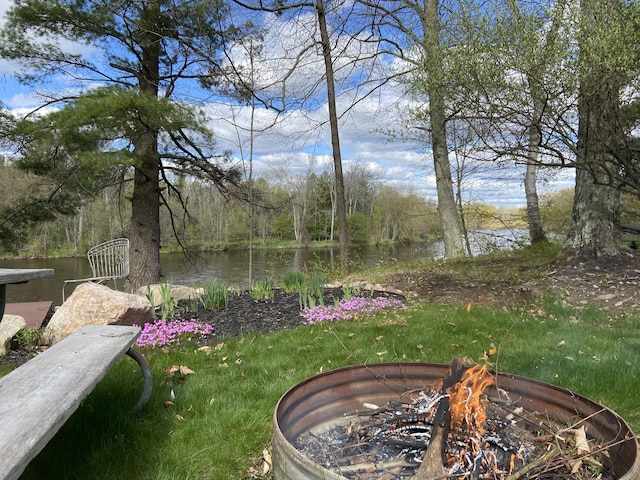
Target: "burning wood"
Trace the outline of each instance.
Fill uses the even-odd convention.
[[[426,391],[406,393],[407,401],[393,401],[382,407],[367,404],[367,410],[350,416],[348,424],[334,427],[328,431],[304,433],[297,440],[297,449],[317,463],[347,478],[358,480],[380,479],[389,480],[481,479],[486,478],[498,480],[542,479],[612,480],[616,479],[610,464],[608,450],[615,444],[601,444],[589,439],[579,422],[567,428],[537,412],[528,412],[512,403],[506,396],[489,398],[484,391],[493,384],[493,377],[484,366],[469,366],[459,359],[454,359],[442,384]],[[621,441],[635,441],[628,437]],[[495,387],[490,392],[499,392]]]

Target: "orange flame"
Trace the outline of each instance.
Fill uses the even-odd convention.
[[[484,433],[484,424],[486,420],[485,406],[482,397],[485,389],[494,383],[493,376],[488,373],[486,365],[475,365],[465,371],[460,381],[452,387],[448,389],[451,417],[451,430],[455,431],[460,430],[464,424],[470,433],[472,432],[480,436]]]

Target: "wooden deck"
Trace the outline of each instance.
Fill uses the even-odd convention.
[[[5,307],[5,314],[19,315],[23,317],[27,324],[27,328],[40,328],[47,317],[51,313],[53,305],[53,301],[42,301],[40,302],[8,303]]]

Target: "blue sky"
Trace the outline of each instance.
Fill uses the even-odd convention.
[[[379,93],[359,103],[341,119],[340,136],[344,172],[355,163],[364,164],[384,183],[390,184],[402,191],[411,191],[430,200],[435,200],[435,180],[428,152],[423,152],[418,146],[391,140],[383,131],[400,127],[400,118],[403,114],[403,94],[397,87],[390,85]],[[254,136],[253,168],[256,176],[268,176],[278,167],[285,166],[290,175],[303,175],[311,164],[317,173],[331,169],[332,162],[327,107],[319,95],[320,102],[314,110],[292,111],[274,128]],[[505,168],[487,164],[481,166],[481,171],[465,180],[464,199],[489,203],[498,206],[524,206],[523,167]],[[207,105],[206,109],[212,120],[212,126],[217,136],[219,149],[228,149],[240,156],[239,144],[243,145],[246,160],[251,111],[249,107],[231,106],[221,102]],[[0,101],[17,114],[25,113],[40,104],[34,91],[17,83],[13,77],[17,64],[0,59]],[[549,180],[540,183],[540,193],[544,193],[573,186],[572,174],[568,171],[560,175],[555,173]],[[301,85],[313,78],[322,77],[323,67],[319,58],[308,60],[299,73],[298,80]],[[274,112],[258,109],[255,116],[258,127],[272,124],[275,118]],[[8,0],[0,0],[0,16],[13,4]],[[351,100],[338,100],[338,111],[346,111]],[[78,53],[89,53],[90,49],[81,45],[69,45]],[[279,25],[278,31],[282,33],[288,25]]]

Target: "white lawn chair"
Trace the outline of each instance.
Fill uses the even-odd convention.
[[[88,278],[69,280],[65,280],[62,294],[64,303],[65,297],[65,289],[68,283],[92,282],[101,283],[108,280],[113,280],[115,289],[117,286],[116,280],[126,278],[129,274],[129,240],[125,238],[117,238],[95,246],[88,250],[87,256],[92,272],[92,277]]]

